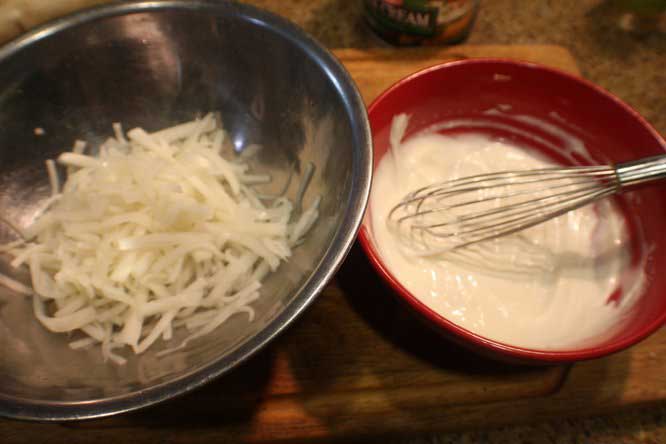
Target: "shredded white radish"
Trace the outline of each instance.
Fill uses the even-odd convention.
[[[34,224],[22,231],[27,240],[0,247],[13,256],[12,267],[29,266],[32,290],[11,278],[0,276],[0,284],[20,293],[32,293],[35,316],[46,328],[54,332],[80,332],[69,344],[74,350],[99,344],[105,358],[119,364],[127,362],[121,351],[126,347],[140,354],[157,341],[172,339],[174,328],[186,328],[190,332],[175,350],[193,339],[209,333],[232,316],[244,312],[250,321],[254,318],[253,302],[260,297],[261,280],[288,258],[318,218],[319,199],[300,214],[291,214],[301,206],[281,197],[267,199],[256,192],[251,185],[267,182],[271,177],[251,173],[248,164],[223,158],[221,152],[226,136],[214,114],[152,133],[136,127],[125,135],[119,122],[112,125],[115,136],[101,145],[97,156],[85,154],[86,142],[76,141],[72,151],[61,154],[57,161],[67,169],[67,180],[61,186],[53,160],[46,163],[52,190],[48,208]]]
[[[58,195],[60,192],[60,182],[55,163],[51,158],[46,161],[46,166],[49,177],[50,184],[51,190],[51,197]]]
[[[32,295],[32,290],[28,287],[22,283],[17,280],[3,274],[0,274],[0,285],[1,285],[17,293],[25,295]]]

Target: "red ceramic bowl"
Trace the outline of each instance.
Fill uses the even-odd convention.
[[[389,135],[392,119],[398,112],[411,115],[406,137],[440,122],[482,118],[495,123],[489,127],[461,126],[457,131],[482,131],[514,139],[562,162],[576,164],[621,162],[666,152],[666,143],[654,129],[630,107],[600,88],[586,81],[563,72],[529,63],[495,59],[475,59],[441,64],[416,73],[396,83],[373,102],[368,111],[374,140],[375,168],[389,148]],[[585,348],[554,351],[528,349],[497,342],[473,333],[446,319],[421,302],[401,285],[385,266],[375,247],[369,208],[360,232],[360,242],[376,269],[402,299],[434,327],[456,341],[480,353],[506,360],[537,364],[576,361],[600,357],[626,348],[642,340],[662,325],[666,319],[666,247],[666,187],[654,186],[641,190],[641,198],[619,202],[627,217],[630,236],[642,235],[651,249],[644,267],[647,279],[644,291],[623,328],[611,337],[605,337]],[[558,126],[573,134],[583,142],[591,156],[584,157],[573,151],[564,156],[547,148],[559,144],[557,133]],[[557,129],[547,131],[529,124],[529,121],[517,122],[513,117],[527,115],[547,122]],[[508,122],[518,130],[506,132],[502,128]],[[491,109],[502,111],[488,114]],[[635,260],[640,252],[634,251]]]

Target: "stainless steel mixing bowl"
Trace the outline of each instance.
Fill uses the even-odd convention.
[[[104,361],[98,349],[71,351],[66,336],[47,332],[33,317],[30,299],[0,288],[0,415],[25,419],[66,420],[106,416],[150,405],[198,387],[248,358],[285,328],[314,298],[332,276],[354,240],[367,201],[372,161],[370,131],[363,102],[348,73],[333,56],[298,28],[281,18],[254,8],[223,1],[194,0],[116,4],[93,9],[54,21],[0,48],[0,215],[11,223],[24,227],[34,220],[49,190],[43,161],[69,149],[77,137],[96,143],[111,135],[111,122],[122,121],[126,128],[140,126],[150,130],[180,122],[209,111],[219,111],[239,153],[252,146],[259,147],[253,161],[257,169],[272,173],[274,190],[281,189],[293,175],[288,194],[293,198],[306,165],[312,162],[316,172],[305,196],[305,204],[322,195],[320,220],[293,257],[265,282],[262,298],[256,303],[257,319],[249,324],[244,316],[236,318],[180,352],[158,359],[155,354],[163,344],[119,366]],[[0,271],[25,280],[25,276],[10,269],[7,257],[1,258]],[[13,239],[14,232],[0,222],[0,243]]]

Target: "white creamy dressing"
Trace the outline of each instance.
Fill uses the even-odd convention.
[[[631,259],[624,218],[610,199],[568,213],[558,218],[510,237],[433,257],[417,257],[409,253],[390,232],[386,222],[388,213],[408,192],[439,181],[495,171],[552,167],[550,162],[523,148],[479,134],[447,136],[429,130],[400,143],[407,119],[396,119],[391,135],[392,151],[383,157],[375,173],[370,203],[371,230],[376,248],[388,269],[415,297],[449,320],[479,335],[504,343],[533,349],[562,350],[583,346],[611,334],[626,316],[640,293],[645,273],[625,273]],[[609,295],[622,291],[619,301],[609,302]]]

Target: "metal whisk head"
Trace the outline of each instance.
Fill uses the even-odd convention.
[[[615,193],[625,187],[666,177],[666,155],[612,166],[571,167],[518,171],[509,171],[472,176],[438,183],[414,191],[405,196],[389,213],[388,222],[391,231],[416,254],[430,255],[444,252],[518,232],[536,225]]]

